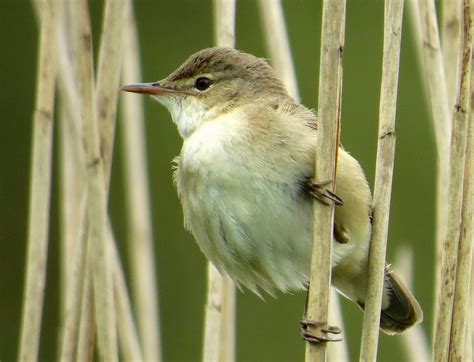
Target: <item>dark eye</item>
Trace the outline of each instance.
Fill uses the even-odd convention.
[[[197,78],[195,82],[195,88],[200,91],[203,91],[209,88],[209,86],[214,82],[210,79],[205,77],[199,77],[201,78]]]

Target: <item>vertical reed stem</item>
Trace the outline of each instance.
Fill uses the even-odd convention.
[[[378,339],[383,288],[384,272],[388,231],[396,139],[395,132],[396,111],[402,22],[404,1],[400,0],[387,1],[385,3],[384,24],[384,45],[379,116],[378,142],[375,181],[374,191],[372,233],[368,265],[368,283],[365,303],[364,322],[362,335],[360,359],[364,361],[375,361],[377,357]]]
[[[462,64],[462,67],[469,67],[469,72],[462,76],[468,78],[463,81],[469,84],[470,89],[464,89],[466,99],[462,99],[460,94],[459,104],[463,107],[468,106],[464,109],[471,111],[466,115],[467,129],[467,135],[465,157],[462,203],[459,248],[458,246],[456,278],[454,294],[455,308],[453,305],[453,317],[451,329],[450,351],[449,354],[450,359],[457,361],[465,358],[466,345],[472,343],[471,336],[467,334],[468,328],[470,296],[470,287],[472,287],[471,272],[472,268],[473,246],[473,200],[474,168],[474,130],[472,116],[472,88],[473,84],[472,69],[472,11],[469,7],[473,2],[464,2],[463,15],[463,41],[470,42],[471,50],[471,62],[468,64]],[[465,62],[469,49],[464,48],[463,54],[463,62]],[[466,11],[470,16],[466,19]],[[465,43],[465,48],[469,45]]]
[[[279,77],[286,86],[289,94],[295,99],[299,99],[298,89],[295,71],[292,58],[282,6],[281,0],[267,1],[269,0],[259,0],[260,15],[263,21],[264,29],[264,34],[268,50],[270,54],[270,60],[272,65]]]
[[[93,258],[91,266],[93,270],[95,307],[99,346],[100,358],[113,361],[118,360],[117,342],[112,273],[112,260],[106,237],[106,224],[107,220],[106,205],[106,195],[103,162],[100,149],[99,126],[97,120],[94,86],[94,79],[91,34],[87,1],[74,1],[72,5],[73,13],[73,28],[76,43],[78,47],[78,76],[84,131],[84,147],[86,156],[88,197],[87,208],[89,227],[89,246],[88,254]]]
[[[36,361],[38,356],[46,275],[46,265],[48,246],[49,212],[51,183],[52,137],[54,114],[55,83],[56,73],[56,38],[58,22],[58,6],[56,1],[51,0],[38,3],[42,8],[40,20],[40,40],[37,79],[36,103],[33,118],[32,160],[30,181],[29,219],[28,232],[25,285],[24,289],[22,323],[19,350],[19,360]]]
[[[335,186],[337,153],[339,142],[339,134],[341,110],[342,82],[342,59],[344,44],[345,16],[346,6],[345,0],[324,0],[322,16],[321,55],[320,67],[318,111],[319,118],[315,164],[315,180],[333,180],[331,187],[333,191]],[[334,205],[328,206],[316,201],[313,207],[313,245],[310,284],[308,294],[307,319],[318,323],[308,326],[308,331],[313,334],[324,336],[327,334],[323,330],[327,328],[328,307],[330,291],[331,271],[331,254],[333,234]],[[326,343],[314,343],[306,342],[306,361],[324,361],[326,357]]]
[[[158,296],[151,216],[151,211],[146,158],[146,140],[144,128],[144,111],[141,97],[122,97],[122,134],[124,154],[124,167],[127,192],[128,225],[129,233],[127,240],[129,244],[132,280],[132,289],[144,359],[161,362],[161,343],[160,338]],[[142,78],[141,73],[137,31],[134,17],[132,1],[126,0],[125,20],[123,26],[123,54],[122,81],[126,84],[132,83]]]
[[[461,32],[462,36],[460,52],[461,56],[458,68],[458,88],[452,122],[451,146],[450,159],[446,229],[443,247],[441,276],[437,309],[437,316],[434,343],[434,359],[438,361],[448,359],[453,315],[453,308],[456,278],[458,249],[461,232],[459,228],[462,212],[463,184],[467,135],[470,112],[470,80],[472,53],[472,25],[469,4],[469,0],[464,0],[462,19],[463,26]]]
[[[227,275],[221,276],[215,267],[210,263],[208,263],[208,290],[205,314],[204,345],[203,352],[203,361],[221,361],[224,355],[232,362],[235,358],[235,288],[232,281]],[[235,41],[235,0],[214,0],[214,27],[215,41],[218,46],[234,47]],[[230,303],[225,307],[224,302]],[[234,305],[234,309],[229,307]]]

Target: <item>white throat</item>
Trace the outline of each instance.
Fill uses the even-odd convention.
[[[206,119],[209,115],[209,110],[204,108],[201,103],[194,99],[194,97],[183,98],[177,97],[168,97],[161,96],[157,97],[153,97],[167,108],[171,115],[174,123],[176,124],[179,133],[182,138],[185,139],[191,135]]]

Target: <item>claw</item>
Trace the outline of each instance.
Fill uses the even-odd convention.
[[[307,320],[303,319],[300,323],[301,324],[300,331],[303,338],[307,341],[313,343],[334,342],[343,341],[342,337],[338,337],[332,338],[325,335],[308,331],[307,328],[309,326],[320,327],[326,324],[325,322],[319,321]],[[343,332],[339,327],[335,326],[328,326],[325,328],[321,328],[320,331],[324,333],[335,334],[339,334]]]
[[[326,205],[330,205],[330,202],[326,201],[328,200],[332,201],[335,205],[343,205],[343,201],[338,195],[333,192],[329,190],[324,189],[322,187],[332,183],[332,180],[321,181],[309,180],[309,186],[310,194],[316,199]]]

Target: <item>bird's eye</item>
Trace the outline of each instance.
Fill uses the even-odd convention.
[[[195,88],[200,91],[204,91],[204,90],[208,89],[213,82],[211,79],[204,77],[200,77],[196,79],[195,84]]]

